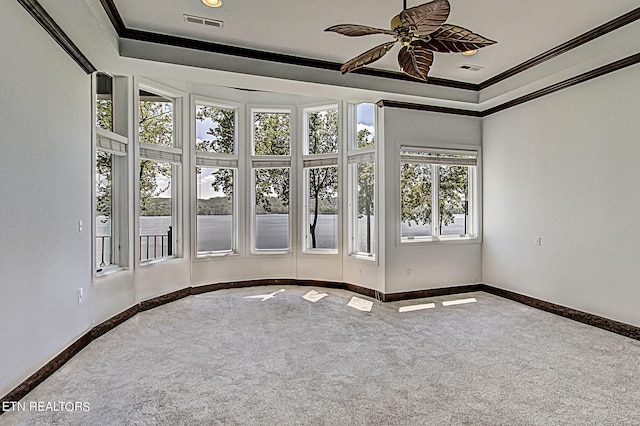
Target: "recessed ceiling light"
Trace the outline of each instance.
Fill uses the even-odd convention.
[[[462,55],[465,56],[472,56],[474,55],[479,51],[476,49],[472,50],[462,52]]]
[[[202,3],[206,5],[207,6],[216,8],[222,6],[222,0],[202,0]]]

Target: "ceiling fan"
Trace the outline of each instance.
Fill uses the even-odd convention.
[[[433,52],[448,53],[467,52],[491,45],[497,42],[474,33],[467,29],[455,25],[445,24],[450,12],[450,5],[448,0],[436,0],[408,9],[404,0],[404,10],[392,18],[390,30],[354,24],[344,24],[332,26],[324,30],[352,37],[376,34],[385,34],[395,37],[394,41],[385,43],[375,47],[348,61],[341,68],[342,74],[359,69],[381,58],[398,42],[402,45],[398,58],[399,65],[403,72],[410,76],[420,80],[427,81],[427,75],[433,62]]]

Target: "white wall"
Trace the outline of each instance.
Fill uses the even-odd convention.
[[[472,242],[465,241],[447,242],[400,243],[399,228],[400,221],[399,198],[400,179],[399,158],[401,145],[406,145],[422,147],[458,148],[481,147],[481,119],[475,118],[392,108],[384,108],[385,206],[385,293],[391,293],[469,284],[479,282],[481,277],[480,240]],[[408,276],[407,269],[412,269]]]
[[[0,155],[0,324],[0,395],[4,395],[89,329],[91,325],[90,297],[91,259],[91,80],[18,3],[2,2],[0,17],[0,76],[0,144],[2,151]],[[86,303],[78,307],[76,293],[78,288],[84,288]],[[78,231],[78,220],[83,221],[83,231]]]
[[[631,67],[496,114],[484,119],[484,241],[482,253],[483,280],[488,284],[613,319],[640,326],[640,261],[640,235],[638,183],[640,179],[640,122],[638,114],[640,110],[640,65]],[[535,246],[535,236],[540,236],[542,244]]]

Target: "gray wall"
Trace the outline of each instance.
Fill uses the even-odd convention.
[[[384,108],[384,123],[385,233],[385,293],[392,293],[423,289],[436,288],[479,282],[481,275],[480,264],[481,240],[471,241],[428,242],[400,244],[400,200],[399,196],[400,180],[399,158],[401,145],[443,148],[479,148],[481,143],[481,119],[446,114],[430,113],[392,108]]]
[[[484,121],[484,241],[482,253],[483,278],[486,283],[538,298],[640,326],[640,261],[640,225],[638,218],[640,199],[638,192],[640,152],[640,86],[640,65],[631,67],[488,117]],[[542,244],[535,246],[535,236],[540,236]]]
[[[91,80],[17,2],[3,2],[0,24],[1,85],[0,90],[0,144],[2,151],[0,155],[0,324],[0,396],[5,394],[48,361],[90,327],[91,316],[89,304],[77,305],[76,290],[82,287],[87,297],[91,278]],[[83,231],[78,230],[78,220],[83,222]]]

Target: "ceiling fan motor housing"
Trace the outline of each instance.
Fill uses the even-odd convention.
[[[399,14],[392,18],[390,25],[392,31],[394,31],[400,27],[404,26],[403,25]]]

